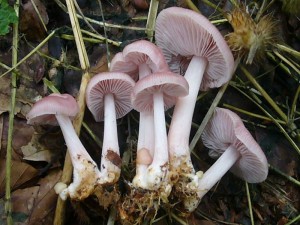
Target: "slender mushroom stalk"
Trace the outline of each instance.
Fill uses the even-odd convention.
[[[152,163],[154,152],[154,120],[153,111],[147,111],[143,112],[140,112],[139,130],[137,148],[136,170],[136,174],[132,181],[133,186],[136,187],[146,187],[147,185],[147,177],[144,175],[148,172],[147,171],[148,166]]]
[[[210,149],[209,155],[214,158],[219,157],[217,161],[205,172],[199,181],[198,186],[198,195],[199,201],[188,205],[190,211],[193,211],[197,206],[202,198],[223,176],[228,170],[230,170],[239,177],[250,183],[258,183],[263,181],[267,178],[268,172],[268,165],[266,157],[264,153],[258,144],[254,139],[250,133],[245,127],[242,121],[238,116],[238,115],[227,109],[220,108],[216,108],[213,116],[206,126],[202,136],[203,144]]]
[[[148,168],[147,179],[147,187],[143,188],[150,190],[156,189],[156,190],[160,187],[161,183],[165,178],[167,174],[168,170],[169,155],[168,154],[168,145],[166,128],[165,119],[164,106],[164,102],[163,93],[158,92],[153,94],[153,103],[154,125],[154,141],[155,139],[153,160]]]
[[[185,74],[185,78],[189,84],[189,94],[184,97],[179,97],[177,101],[175,106],[171,123],[168,136],[170,149],[170,157],[175,160],[172,160],[172,167],[179,167],[182,165],[182,161],[188,162],[187,166],[190,167],[186,170],[193,173],[194,169],[191,163],[189,148],[189,140],[192,121],[195,105],[204,72],[208,61],[204,58],[194,56],[191,61],[187,70]]]
[[[102,151],[101,158],[101,178],[100,183],[112,183],[116,182],[119,178],[120,174],[120,168],[112,163],[108,160],[106,160],[109,154],[115,154],[120,155],[119,150],[117,127],[116,118],[116,114],[114,98],[113,94],[106,94],[104,98],[104,131]]]
[[[193,114],[197,97],[199,90],[207,91],[210,88],[219,87],[230,80],[233,72],[234,60],[231,51],[217,28],[213,25],[202,15],[187,9],[176,7],[171,7],[161,11],[156,20],[155,36],[157,45],[161,48],[168,64],[173,72],[185,74],[184,76],[189,85],[189,93],[187,96],[178,98],[174,111],[168,134],[171,174],[172,172],[175,185],[172,192],[175,200],[184,202],[197,201],[197,184],[199,179],[199,175],[195,171],[192,164],[189,147],[189,138]]]
[[[77,104],[74,98],[67,94],[52,94],[35,103],[35,104],[27,115],[28,124],[49,124],[54,125],[58,123],[62,131],[73,166],[73,181],[69,186],[58,184],[60,187],[58,193],[63,200],[66,200],[69,195],[71,199],[80,200],[87,198],[91,194],[92,194],[99,178],[99,171],[96,164],[87,152],[79,139],[71,122],[71,118],[75,116],[79,109]]]

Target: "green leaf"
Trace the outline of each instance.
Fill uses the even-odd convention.
[[[9,31],[9,25],[18,21],[18,18],[14,9],[8,4],[7,0],[0,0],[0,35],[4,35],[8,33]]]

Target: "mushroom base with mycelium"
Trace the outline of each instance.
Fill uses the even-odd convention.
[[[171,186],[168,182],[164,182],[159,189],[155,190],[146,190],[142,188],[137,188],[129,184],[130,192],[128,195],[124,196],[122,200],[118,206],[119,215],[121,219],[122,224],[139,224],[148,219],[152,219],[157,213],[160,207],[161,203],[164,204],[169,205],[168,201],[168,197],[171,191]]]

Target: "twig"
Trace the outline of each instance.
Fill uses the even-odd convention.
[[[98,0],[98,2],[100,9],[102,20],[104,22],[103,27],[105,39],[106,53],[107,62],[108,64],[108,68],[110,68],[110,60],[111,62],[110,56],[110,52],[108,44],[107,32],[105,31],[107,30],[106,27],[105,19],[104,17],[102,4],[100,0]]]
[[[31,0],[32,6],[33,4],[34,9],[37,14],[39,18],[41,23],[42,23],[44,29],[47,33],[47,28],[45,24],[39,11],[34,1],[35,0]]]
[[[210,221],[214,221],[219,223],[231,225],[242,225],[238,223],[233,223],[220,220],[216,218],[210,218],[209,215],[208,215],[203,212],[199,210],[195,211],[196,214],[198,214],[198,216],[200,216],[205,219]]]
[[[84,72],[81,81],[81,83],[77,100],[80,110],[73,122],[73,124],[77,134],[81,133],[80,132],[81,126],[84,114],[85,108],[85,92],[90,76],[88,72],[87,72],[90,66],[87,54],[83,40],[78,20],[73,1],[71,0],[67,0],[66,2],[73,31],[77,48],[80,63],[81,67]],[[62,199],[58,197],[57,203],[54,220],[54,225],[63,225],[65,220],[65,214],[66,202],[62,200]],[[69,154],[66,154],[63,171],[61,181],[64,183],[70,183],[72,174],[72,165],[71,160]]]
[[[99,34],[95,34],[88,31],[82,29],[82,31],[81,29],[82,33],[86,34],[97,39],[101,40],[102,41],[106,41],[106,39],[108,43],[118,47],[123,43],[119,41],[116,41],[106,38]]]
[[[214,111],[219,102],[220,101],[228,86],[228,83],[225,83],[220,89],[210,107],[208,111],[198,129],[191,142],[189,147],[191,152],[195,148],[196,144],[200,138],[203,131],[206,125],[213,114]]]
[[[282,176],[288,180],[296,185],[300,186],[300,181],[299,181],[296,179],[284,173],[278,169],[274,167],[269,164],[269,168],[273,171]]]
[[[285,130],[276,120],[272,115],[268,112],[259,104],[248,95],[237,87],[235,86],[231,86],[233,87],[241,93],[246,97],[252,102],[265,113],[268,117],[272,119],[272,120],[275,124],[277,126],[287,139],[296,151],[300,154],[300,150],[298,146],[289,135]]]
[[[189,8],[194,11],[200,13],[202,13],[200,11],[192,1],[193,0],[185,0],[186,3],[188,7]]]
[[[203,3],[213,8],[221,13],[223,13],[223,10],[213,3],[211,1],[207,0],[202,0]]]
[[[292,55],[297,58],[300,59],[300,52],[295,50],[290,47],[285,45],[278,44],[275,46],[279,47],[277,48],[288,53],[291,55]]]
[[[247,196],[248,205],[251,222],[251,225],[252,225],[256,224],[254,222],[252,207],[252,205],[251,198],[249,190],[248,182],[245,181],[245,185]]]
[[[56,30],[53,30],[44,40],[29,53],[23,58],[14,65],[11,68],[1,75],[0,74],[0,78],[1,78],[9,73],[13,71],[15,72],[14,70],[20,65],[24,62],[34,54],[35,54],[37,50],[41,48],[43,45],[47,43],[50,38],[55,34]]]
[[[58,89],[56,89],[56,88],[51,81],[50,82],[47,78],[43,78],[43,81],[44,83],[47,87],[48,88],[52,91],[50,92],[56,93],[60,93]]]
[[[300,215],[299,215],[284,225],[289,225],[294,224],[294,223],[299,221],[300,219]]]
[[[223,106],[229,109],[237,111],[242,113],[256,118],[261,119],[268,121],[273,121],[268,117],[257,114],[241,109],[225,103],[224,102]],[[277,120],[278,123],[285,125],[286,123],[285,121],[281,120]]]
[[[85,122],[82,122],[83,127],[91,137],[96,143],[101,149],[103,144],[102,143],[102,142],[93,132]]]
[[[262,95],[266,100],[272,107],[280,116],[286,123],[288,122],[288,118],[287,116],[278,106],[268,94],[255,79],[248,71],[245,67],[241,66],[240,67],[244,74],[247,78],[255,87]]]
[[[13,71],[11,81],[12,86],[11,93],[11,103],[9,115],[9,120],[8,137],[7,141],[6,164],[6,175],[5,179],[6,183],[5,190],[5,210],[7,225],[13,225],[12,213],[11,192],[11,171],[12,151],[12,147],[13,131],[14,123],[15,107],[16,101],[17,79],[17,73]],[[12,67],[13,67],[17,64],[18,58],[18,42],[19,36],[18,27],[19,23],[17,21],[13,26],[13,33],[12,56]],[[19,0],[17,0],[14,5],[14,9],[17,16],[19,16]]]
[[[271,60],[272,60],[276,63],[277,63],[279,67],[289,75],[292,76],[296,81],[300,80],[296,77],[294,76],[293,75],[290,70],[286,65],[281,62],[281,60],[278,62],[277,58],[270,52],[267,52],[267,56],[271,58]]]
[[[158,8],[159,2],[159,0],[151,0],[149,9],[147,21],[146,26],[147,30],[146,33],[149,40],[150,41],[152,42],[153,40],[153,36],[155,24],[156,19],[157,15]]]
[[[103,27],[105,25],[106,27],[115,28],[124,29],[140,31],[144,31],[149,30],[143,27],[135,27],[119,25],[98,21],[87,17],[85,17],[88,22],[93,23]],[[58,0],[54,0],[58,5],[61,9],[67,13],[70,13],[67,10],[66,6]],[[76,15],[79,19],[83,19],[81,15],[77,14]]]
[[[188,223],[184,221],[182,221],[184,220],[173,213],[171,213],[172,218],[173,218],[179,223],[182,225],[188,225]]]
[[[274,52],[274,54],[288,65],[298,74],[300,74],[300,70],[288,60],[276,50],[272,51]]]

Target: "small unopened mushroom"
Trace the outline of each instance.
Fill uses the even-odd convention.
[[[237,176],[250,183],[257,183],[262,182],[267,178],[268,172],[268,165],[266,157],[264,153],[258,144],[254,139],[250,133],[245,127],[239,116],[230,110],[221,108],[216,108],[213,116],[206,126],[202,135],[202,139],[205,146],[210,149],[209,151],[209,155],[214,158],[219,158],[203,175],[199,181],[198,186],[198,193],[199,201],[223,176],[229,170]],[[193,210],[197,205],[190,209]]]
[[[78,104],[73,97],[67,94],[51,94],[35,103],[30,112],[26,115],[28,124],[35,125],[47,124],[54,125],[59,125],[62,131],[69,152],[73,167],[73,182],[68,186],[58,182],[58,186],[56,189],[61,198],[65,200],[69,195],[71,199],[80,200],[87,198],[94,190],[94,188],[99,178],[99,171],[95,162],[90,156],[82,144],[77,135],[72,124],[71,120],[75,117],[79,110]]]

